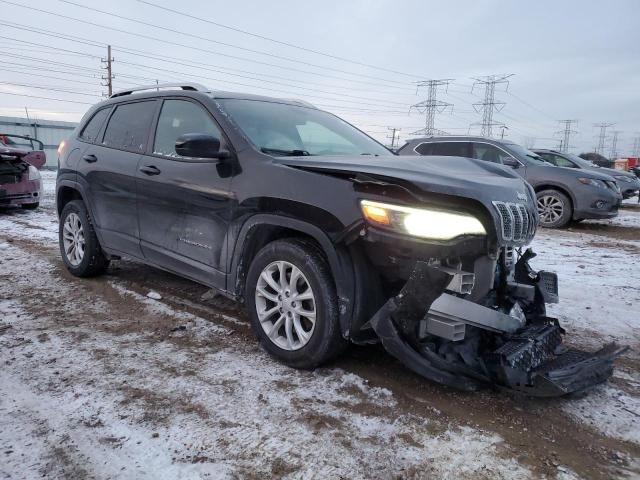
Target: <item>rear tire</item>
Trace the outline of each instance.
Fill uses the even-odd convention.
[[[329,268],[319,248],[310,242],[298,239],[285,239],[272,242],[261,249],[253,260],[248,272],[245,289],[245,298],[252,327],[262,346],[269,354],[290,367],[302,369],[312,369],[334,358],[342,352],[349,343],[341,335],[338,314],[338,303],[334,282]]]
[[[567,225],[572,218],[573,212],[571,201],[565,194],[553,189],[548,189],[536,193],[538,213],[540,221],[540,226],[548,228],[561,228]]]
[[[39,202],[35,202],[37,203],[23,204],[22,203],[22,208],[28,210],[33,210],[38,208],[39,206]]]
[[[90,217],[84,203],[79,200],[73,200],[65,205],[60,216],[59,231],[59,246],[64,263],[69,272],[78,277],[90,277],[97,276],[105,272],[109,263],[101,248]]]

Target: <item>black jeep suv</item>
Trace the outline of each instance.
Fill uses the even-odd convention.
[[[122,91],[90,109],[72,135],[60,149],[56,204],[60,217],[59,245],[66,268],[83,278],[103,273],[111,259],[127,256],[205,284],[245,303],[254,330],[267,352],[294,368],[314,368],[339,354],[349,342],[381,341],[387,350],[415,371],[438,382],[469,390],[493,383],[539,395],[558,395],[582,389],[609,378],[619,347],[610,345],[595,353],[562,350],[561,326],[545,314],[545,302],[557,300],[556,275],[532,271],[527,262],[533,254],[522,249],[533,238],[537,223],[535,192],[516,174],[500,165],[468,159],[434,158],[431,162],[396,156],[362,132],[337,117],[300,101],[209,91],[201,86],[180,84]]]

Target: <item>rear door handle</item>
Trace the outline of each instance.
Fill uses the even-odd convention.
[[[93,163],[97,162],[97,158],[94,154],[83,155],[83,160],[89,163]]]
[[[157,175],[161,173],[160,169],[156,167],[151,165],[147,165],[140,168],[139,170],[144,173],[148,175]]]

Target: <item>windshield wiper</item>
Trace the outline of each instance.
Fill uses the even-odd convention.
[[[263,153],[279,155],[286,156],[309,156],[311,155],[308,151],[299,149],[295,149],[291,150],[271,148],[264,147],[260,149]]]

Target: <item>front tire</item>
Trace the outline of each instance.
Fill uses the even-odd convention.
[[[565,195],[557,190],[550,189],[541,191],[536,194],[537,198],[537,206],[540,224],[542,227],[551,228],[561,228],[567,225],[570,221],[573,214],[571,200]]]
[[[330,270],[321,252],[313,243],[298,239],[286,239],[271,242],[258,252],[249,269],[245,291],[245,298],[252,327],[264,349],[282,363],[295,368],[312,369],[332,359],[342,352],[347,344],[340,331],[336,290]]]
[[[88,212],[83,202],[78,200],[73,200],[65,205],[60,216],[59,231],[59,244],[62,257],[66,267],[73,275],[80,277],[91,277],[99,275],[105,272],[109,263],[101,248]]]

